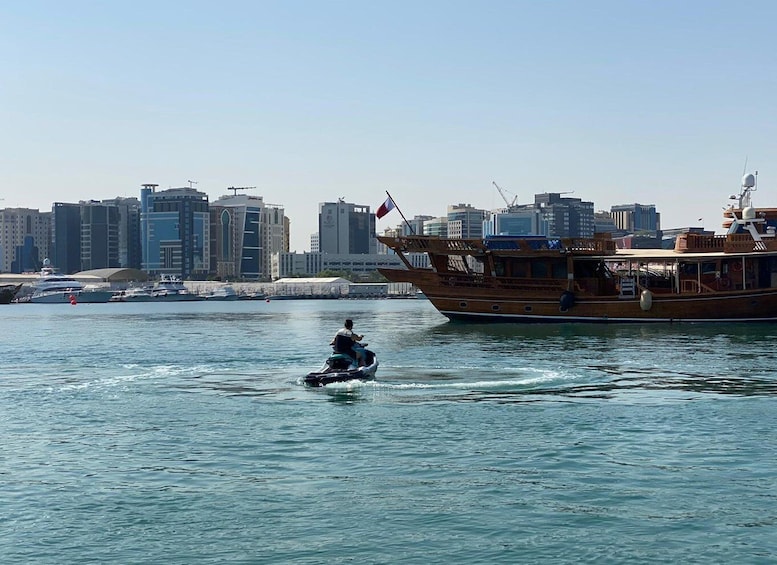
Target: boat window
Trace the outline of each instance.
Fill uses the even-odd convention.
[[[715,262],[705,262],[703,263],[702,264],[702,274],[714,274],[717,270],[717,266]]]
[[[558,261],[553,263],[552,268],[552,277],[556,279],[567,279],[567,267],[566,260],[562,261]]]
[[[524,261],[516,260],[511,263],[511,276],[519,278],[528,278],[528,264]]]
[[[698,265],[695,263],[680,263],[680,274],[689,276],[697,274],[697,269]]]
[[[580,261],[576,263],[574,268],[576,277],[579,278],[591,278],[595,276],[595,264],[589,261]]]
[[[532,278],[548,278],[548,266],[546,262],[542,261],[533,261],[531,265],[531,270]]]

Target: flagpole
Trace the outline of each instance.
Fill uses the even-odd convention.
[[[416,235],[414,230],[412,226],[407,220],[399,207],[396,203],[396,202],[387,190],[386,189],[386,193],[391,200],[394,205],[394,206],[400,214],[405,223],[408,227],[412,235]]]

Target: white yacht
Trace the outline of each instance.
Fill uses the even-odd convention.
[[[59,273],[51,264],[50,259],[45,259],[38,279],[31,284],[33,292],[29,300],[33,303],[72,303],[76,302],[87,303],[104,303],[109,301],[114,294],[111,290],[91,285],[86,285],[70,276]]]
[[[147,286],[135,287],[134,286],[126,289],[115,295],[112,300],[118,302],[149,302],[154,300],[154,296],[152,291],[152,287]]]
[[[154,301],[189,301],[204,300],[204,298],[194,293],[191,293],[184,285],[180,278],[172,275],[165,275],[163,274],[158,282],[154,286],[151,291]]]
[[[237,300],[239,297],[233,286],[227,284],[215,288],[209,293],[205,295],[205,298],[210,301],[230,301]]]

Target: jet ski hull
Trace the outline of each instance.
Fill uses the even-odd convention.
[[[304,383],[308,386],[318,387],[325,386],[332,383],[344,382],[353,380],[368,381],[375,380],[375,376],[374,372],[370,373],[366,372],[362,369],[354,369],[354,370],[319,373],[315,372],[310,373],[304,377]]]
[[[355,367],[353,362],[350,367],[341,366],[344,356],[340,354],[335,354],[329,358],[321,370],[309,373],[304,377],[303,381],[305,385],[313,387],[321,387],[333,383],[350,381],[354,380],[365,381],[370,381],[374,380],[378,365],[377,358],[372,351],[365,350],[368,365],[360,367]]]

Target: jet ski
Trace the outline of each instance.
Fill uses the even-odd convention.
[[[364,365],[359,366],[354,358],[346,354],[333,352],[327,359],[321,369],[307,374],[304,378],[305,385],[313,387],[321,387],[332,383],[343,382],[352,380],[369,381],[374,380],[378,365],[377,357],[370,349],[362,348],[365,358]]]

